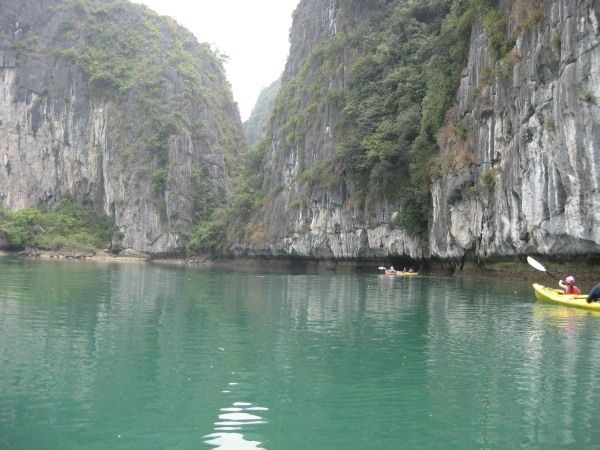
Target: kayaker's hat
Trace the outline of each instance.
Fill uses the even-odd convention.
[[[567,276],[565,280],[567,282],[565,283],[571,284],[575,283],[575,278],[572,276]]]

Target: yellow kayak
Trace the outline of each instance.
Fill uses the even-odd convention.
[[[399,272],[401,271],[397,272],[397,275],[404,276],[416,276],[420,274],[417,272]]]
[[[533,284],[534,293],[537,300],[568,306],[600,312],[600,302],[595,302],[587,303],[587,295],[583,294],[576,295],[568,294],[562,294],[561,290],[550,288],[537,284]]]

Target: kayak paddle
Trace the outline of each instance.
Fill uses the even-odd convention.
[[[530,256],[527,256],[527,261],[529,265],[530,265],[537,270],[543,272],[547,273],[550,276],[558,280],[558,278],[554,275],[548,271],[546,269],[542,264]]]

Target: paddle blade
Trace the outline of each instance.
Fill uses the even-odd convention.
[[[527,256],[527,261],[529,265],[530,265],[538,271],[547,272],[545,267],[539,262],[530,256]]]

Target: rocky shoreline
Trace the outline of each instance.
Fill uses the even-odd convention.
[[[31,259],[54,260],[86,261],[105,262],[144,262],[152,260],[148,256],[123,255],[116,255],[105,250],[84,251],[68,250],[61,250],[51,251],[32,248],[18,251],[8,251],[6,250],[0,251],[0,257],[17,257]]]
[[[0,257],[14,257],[55,261],[80,261],[102,263],[149,263],[159,265],[177,266],[189,268],[245,271],[260,271],[291,273],[377,273],[377,267],[393,265],[403,267],[403,262],[383,260],[321,260],[301,258],[226,258],[214,260],[199,256],[185,257],[157,257],[142,252],[126,251],[115,254],[105,249],[90,251],[81,251],[61,250],[51,251],[31,248],[20,251],[0,251]],[[472,278],[489,278],[513,280],[527,280],[531,281],[550,280],[548,275],[535,270],[525,262],[525,258],[518,257],[491,261],[479,261],[431,260],[415,261],[414,265],[423,275],[434,276],[448,276]],[[579,281],[597,283],[600,279],[600,264],[596,257],[574,257],[568,260],[563,258],[554,260],[540,258],[548,271],[559,277],[574,274]]]

